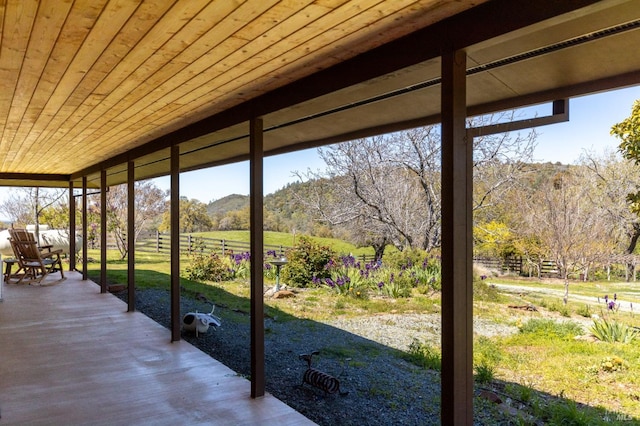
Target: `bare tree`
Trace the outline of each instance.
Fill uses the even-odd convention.
[[[569,274],[586,268],[592,263],[600,258],[601,253],[608,253],[611,249],[610,228],[600,209],[592,203],[588,195],[590,189],[572,169],[564,173],[557,174],[536,190],[523,193],[522,201],[519,205],[521,209],[519,229],[521,238],[534,238],[543,246],[543,252],[548,253],[551,259],[555,261],[565,285],[564,303],[567,303],[569,295]]]
[[[134,184],[135,197],[135,220],[134,229],[135,235],[134,239],[137,240],[139,235],[152,220],[156,220],[161,217],[166,207],[166,202],[167,192],[162,190],[150,181],[139,181]],[[127,244],[127,231],[128,227],[127,208],[127,185],[119,185],[110,188],[107,194],[107,204],[108,230],[113,233],[115,238],[117,247],[121,255],[121,259],[124,259],[127,255],[129,248]]]
[[[15,188],[6,200],[0,204],[0,212],[6,215],[14,223],[24,226],[31,224],[35,225],[35,232],[36,238],[39,238],[39,229],[41,217],[43,212],[60,201],[69,192],[65,189],[44,188],[36,187],[29,187],[27,188]]]
[[[320,155],[327,165],[326,173],[308,172],[304,175],[297,174],[302,179],[315,180],[315,192],[298,198],[306,208],[315,212],[319,220],[335,225],[350,226],[357,235],[376,235],[378,244],[390,242],[401,250],[408,246],[428,250],[439,247],[441,238],[441,138],[439,126],[426,126],[396,133],[347,142],[319,149]],[[524,137],[515,137],[505,134],[481,137],[474,140],[474,170],[476,181],[480,183],[474,197],[476,209],[488,208],[515,182],[523,167],[531,158],[536,136],[533,131]],[[470,119],[467,125],[476,126],[491,123],[498,119],[504,121],[506,117],[490,116]]]
[[[580,162],[584,171],[582,181],[590,184],[589,197],[592,203],[602,211],[610,225],[610,236],[615,239],[615,253],[633,254],[635,250],[640,236],[640,220],[639,211],[633,204],[635,195],[640,187],[640,166],[633,161],[622,158],[620,154],[606,150],[602,155],[598,156],[591,152],[585,152],[581,157]],[[626,266],[628,271],[627,277],[630,277],[633,271],[633,265],[631,264]]]

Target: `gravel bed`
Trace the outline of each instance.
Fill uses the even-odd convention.
[[[288,320],[265,317],[265,362],[267,391],[320,425],[439,425],[440,379],[438,373],[420,368],[402,358],[402,353],[414,339],[438,341],[440,331],[440,319],[438,314],[383,314],[351,319],[341,319],[325,323],[308,320]],[[248,314],[218,306],[214,314],[222,318],[222,326],[197,337],[191,333],[182,331],[184,339],[243,376],[250,377],[250,334]],[[137,290],[135,308],[169,329],[170,323],[170,292],[163,290]],[[349,394],[328,394],[301,381],[307,364],[298,355],[318,351],[312,366],[339,379],[341,391]],[[476,424],[496,425],[506,421],[497,410],[478,400],[485,407],[475,410]],[[183,296],[181,300],[181,312],[210,312],[211,306],[201,301]],[[473,326],[484,335],[514,332],[508,327],[482,321]],[[126,301],[127,296],[124,292],[116,295]]]

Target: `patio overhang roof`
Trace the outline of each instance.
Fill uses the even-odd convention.
[[[0,11],[3,16],[0,64],[2,74],[0,186],[66,186],[87,176],[89,186],[98,186],[100,170],[107,170],[108,185],[127,182],[127,162],[134,160],[136,180],[169,174],[169,147],[180,145],[180,170],[185,171],[249,159],[249,119],[258,116],[264,120],[264,155],[272,155],[429,123],[440,120],[440,54],[460,48],[467,52],[467,106],[470,115],[547,102],[640,83],[640,56],[629,54],[640,46],[640,9],[634,1],[594,0],[520,2],[511,0],[442,2],[429,0],[399,2],[351,0],[338,2],[249,1],[237,6],[230,2],[169,2],[64,4],[41,2],[8,2]]]

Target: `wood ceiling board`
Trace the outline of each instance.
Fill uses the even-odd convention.
[[[67,126],[69,131],[63,136],[73,144],[81,144],[86,140],[79,136],[85,132],[85,136],[90,134],[90,127],[99,120],[123,97],[144,78],[145,73],[139,72],[142,67],[148,75],[154,66],[159,70],[171,60],[170,52],[174,51],[177,56],[185,45],[181,42],[171,42],[170,36],[178,34],[187,44],[192,40],[180,31],[200,10],[203,6],[202,2],[191,1],[178,3],[166,13],[162,14],[162,9],[158,10],[158,15],[151,16],[160,18],[158,22],[150,20],[150,15],[146,14],[132,22],[137,23],[138,20],[156,22],[153,27],[148,27],[148,32],[140,31],[140,25],[134,25],[134,29],[140,32],[140,41],[130,43],[136,46],[124,55],[119,55],[122,59],[95,89],[88,99],[77,111]],[[103,147],[100,155],[95,155],[100,158],[107,158],[114,155]],[[155,52],[164,46],[165,50],[162,55],[153,56]],[[147,62],[151,58],[156,61],[151,66]],[[191,32],[198,32],[200,26]],[[125,36],[129,34],[125,30]]]
[[[18,124],[10,122],[10,118],[15,116],[11,111],[16,97],[22,95],[17,90],[16,86],[20,80],[20,73],[31,34],[32,27],[36,19],[37,5],[32,2],[24,4],[19,3],[5,4],[2,10],[3,14],[1,21],[3,26],[2,39],[0,46],[0,82],[2,82],[2,90],[0,90],[0,124],[2,124],[2,142],[0,146],[0,157],[2,161],[0,168],[0,172],[17,171],[11,167],[10,162],[19,148],[19,143],[13,143],[5,140],[4,134],[8,133],[8,129],[17,128]]]
[[[74,117],[67,114],[62,114],[57,121],[51,121],[59,131],[52,134],[46,131],[40,134],[42,138],[46,137],[50,139],[55,138],[71,138],[70,148],[79,150],[79,154],[74,161],[82,164],[88,162],[89,154],[85,144],[91,143],[95,147],[91,153],[91,157],[99,161],[104,158],[131,149],[132,144],[122,143],[133,139],[138,145],[152,139],[157,135],[182,126],[188,121],[197,119],[198,115],[193,112],[197,110],[198,100],[204,104],[202,115],[211,113],[212,97],[203,96],[202,90],[210,90],[198,80],[192,81],[204,74],[203,70],[207,67],[211,68],[212,58],[194,50],[197,45],[196,41],[184,50],[184,43],[179,45],[173,56],[168,54],[172,61],[167,61],[167,55],[146,56],[156,61],[151,66],[148,61],[136,68],[134,73],[126,75],[129,80],[119,80],[110,92],[100,88],[96,89],[76,111]],[[249,32],[246,36],[240,31],[232,36],[227,33],[208,33],[211,39],[219,39],[228,40],[229,46],[228,51],[242,59],[246,55],[250,61],[260,61],[262,57],[254,51],[241,54],[237,53],[239,40],[248,39],[266,30],[259,25],[252,25]],[[353,11],[355,17],[361,20],[359,24],[353,20],[345,21],[345,28],[359,28],[373,25],[370,18],[361,10],[364,2],[352,2],[345,3],[347,9],[329,10],[334,16],[344,20],[348,14],[343,13],[348,9]],[[250,7],[234,9],[235,21],[227,20],[226,14],[224,22],[233,22],[234,25],[222,26],[230,31],[235,31],[237,22],[253,23],[250,16],[255,16],[260,11],[255,7],[256,3],[252,3]],[[162,90],[166,84],[185,90],[193,99],[185,99],[183,95],[179,102],[166,98],[176,90]],[[297,11],[290,8],[291,2],[280,2],[275,8],[267,10],[273,16],[283,16],[282,11],[289,13]],[[148,112],[151,106],[160,108],[158,117],[149,116],[149,122],[145,122],[144,117],[140,117],[140,111]],[[423,1],[419,3],[407,2],[413,6],[412,13],[424,13],[424,5],[431,7],[432,2]],[[69,164],[69,160],[56,162],[52,160],[50,167],[54,170],[56,166],[63,167]],[[286,38],[280,45],[287,47],[280,50],[288,53],[297,51],[286,44]],[[131,15],[130,22],[135,20],[139,16],[130,11],[120,13],[124,16]],[[388,9],[390,2],[374,2],[370,5],[377,5]],[[185,104],[189,105],[182,114],[174,109]],[[117,75],[122,76],[122,67],[113,66],[114,71]],[[269,89],[267,85],[260,84],[258,94]],[[232,104],[228,104],[218,102],[215,107],[223,109]],[[235,71],[233,76],[243,69],[235,66],[227,66]],[[70,113],[78,105],[72,104],[65,106]],[[249,74],[246,79],[254,84],[255,77]],[[234,89],[221,86],[228,93],[234,94]],[[242,97],[236,94],[233,102],[243,101]],[[393,7],[400,8],[403,4],[394,1]],[[56,149],[54,144],[48,144],[49,151]],[[317,28],[327,33],[323,29],[327,23],[323,23]],[[105,82],[113,81],[108,74],[104,79]],[[398,17],[386,17],[387,23]],[[314,43],[326,41],[315,37]],[[122,126],[124,133],[118,133],[118,126]],[[299,27],[305,22],[298,17]],[[274,50],[273,43],[268,43],[269,49]],[[234,82],[239,79],[231,77],[228,82]],[[201,32],[195,31],[200,37],[197,41],[203,38]],[[414,24],[419,21],[416,17],[412,17]],[[260,5],[266,8],[267,4],[261,1]],[[76,104],[82,97],[76,95]],[[82,118],[80,123],[71,120]],[[410,26],[402,31],[410,31],[412,27]],[[224,84],[224,80],[219,80],[217,84]],[[381,16],[391,11],[382,11]],[[342,52],[349,52],[349,49],[341,49]],[[127,55],[125,59],[129,59],[134,55]],[[208,19],[201,19],[197,22],[204,22]],[[349,56],[358,52],[350,51]],[[335,61],[340,60],[340,57],[331,59]],[[126,81],[134,81],[133,86]],[[143,82],[136,86],[135,81]],[[209,9],[209,14],[204,18],[209,18],[211,14]],[[180,74],[186,74],[183,80]],[[288,26],[292,19],[287,19]],[[252,43],[259,47],[260,43]],[[231,65],[239,65],[238,61]],[[273,12],[277,7],[280,11]],[[204,64],[198,69],[199,63]],[[176,81],[184,82],[177,85]],[[458,11],[461,5],[456,5]],[[184,30],[179,36],[184,36]],[[283,84],[281,79],[277,84]],[[63,120],[64,126],[58,120]],[[216,13],[221,12],[217,7]],[[438,19],[430,16],[431,20]],[[335,38],[335,33],[330,36]],[[244,19],[242,14],[246,12]],[[389,35],[383,35],[388,39]],[[269,25],[269,21],[264,21]],[[188,56],[191,51],[192,56]],[[155,121],[150,120],[155,117]],[[121,109],[117,108],[122,105]]]
[[[176,56],[169,62],[162,61],[149,69],[141,66],[130,84],[119,87],[118,93],[112,95],[113,101],[107,104],[111,107],[104,113],[99,114],[99,119],[87,130],[79,136],[85,138],[89,137],[100,141],[105,152],[121,152],[141,144],[170,129],[160,126],[153,126],[156,134],[149,134],[146,125],[154,121],[149,117],[151,112],[172,103],[167,97],[176,88],[183,87],[189,79],[202,74],[210,62],[220,59],[205,56],[208,50],[218,51],[223,55],[241,47],[245,42],[241,38],[231,37],[243,20],[249,19],[252,10],[246,3],[244,7],[233,10],[229,19],[221,20],[219,25],[199,39],[199,43],[192,44],[186,48],[182,45],[176,47]],[[123,131],[131,141],[126,147],[121,146],[122,136],[119,131]],[[201,41],[205,37],[214,40],[224,40],[221,44],[210,43]],[[173,119],[184,119],[184,116],[178,116]],[[230,46],[224,46],[225,40]],[[136,86],[129,91],[129,86]]]
[[[73,139],[74,126],[93,109],[97,107],[103,103],[106,95],[98,90],[107,77],[113,74],[131,49],[131,46],[136,46],[148,33],[153,28],[153,23],[164,14],[170,3],[164,1],[146,2],[139,6],[105,49],[95,63],[87,72],[81,82],[64,104],[54,119],[49,124],[41,136],[41,142],[48,139],[61,140],[69,140],[68,147],[73,148],[80,143],[81,139]],[[53,152],[57,147],[53,144],[49,144],[49,152]]]
[[[40,10],[46,11],[35,16],[32,32],[24,58],[21,71],[15,86],[16,95],[10,103],[11,107],[2,139],[9,144],[13,142],[17,134],[20,141],[22,135],[30,128],[38,113],[38,107],[32,107],[32,103],[42,103],[43,99],[33,99],[34,94],[37,98],[40,93],[37,89],[44,69],[55,46],[56,38],[42,36],[53,32],[63,24],[67,13],[54,13],[58,8],[65,12],[71,7],[70,3],[60,3],[49,1],[40,5]]]
[[[136,5],[132,3],[125,3],[121,5],[110,2],[100,11],[100,19],[95,20],[89,30],[79,42],[78,49],[71,58],[65,57],[68,63],[64,73],[60,78],[53,92],[49,96],[46,104],[33,125],[34,131],[23,137],[16,157],[17,161],[23,162],[27,168],[43,167],[29,154],[33,151],[46,151],[46,145],[37,143],[39,137],[50,122],[60,113],[60,109],[78,87],[86,74],[96,62],[104,49],[106,49],[121,27],[129,18],[131,13],[136,9]],[[56,143],[50,137],[46,144]],[[70,31],[74,31],[76,26],[72,26]]]
[[[151,128],[159,132],[160,126],[148,125],[143,129],[144,121],[161,123],[169,115],[177,115],[181,120],[188,115],[192,119],[198,118],[199,114],[193,110],[194,105],[205,102],[216,89],[208,78],[207,70],[199,69],[190,72],[196,76],[177,87],[169,95],[158,90],[154,92],[163,97],[162,99],[151,96],[144,97],[144,102],[133,110],[129,110],[128,114],[137,114],[136,118],[153,112],[154,108],[158,109],[155,113],[129,127],[125,127],[126,121],[121,126],[121,132],[126,133],[140,129],[152,139]],[[264,59],[257,51],[251,51],[251,44],[255,45],[255,49],[263,49],[266,35],[256,42],[250,43],[239,51],[237,46],[231,46],[232,54],[227,57],[222,65],[225,69],[221,73],[215,72],[216,78],[214,83],[220,85],[218,89],[218,99],[223,99],[222,104],[219,100],[214,106],[218,109],[222,109],[233,104],[225,104],[224,97],[229,93],[233,94],[238,90],[237,86],[243,82],[242,78],[258,89],[241,89],[243,93],[253,96],[261,93],[270,88],[268,84],[263,83],[265,79],[272,84],[268,75],[261,80],[259,77],[265,72],[261,66]],[[280,52],[290,53],[295,51],[286,38],[276,43],[267,38],[269,46],[269,52],[271,56],[278,45],[282,46]],[[281,68],[283,60],[277,56],[269,61]],[[187,105],[182,112],[176,113],[176,103]],[[344,19],[342,10],[331,13]],[[211,107],[204,109],[202,115],[211,114]],[[211,62],[211,58],[205,57],[202,61],[205,65]],[[122,135],[114,134],[113,140],[122,140]],[[349,21],[347,27],[352,28],[359,28]],[[313,50],[315,56],[321,56],[321,52]],[[177,99],[166,99],[170,95],[175,97],[183,96]],[[113,133],[117,132],[118,128],[114,127],[109,132]],[[325,44],[328,40],[323,40],[313,42]],[[247,75],[247,68],[253,73]],[[283,26],[292,20],[284,21]],[[242,99],[236,96],[234,100]],[[255,62],[260,65],[251,65]],[[233,37],[243,38],[237,35]],[[283,35],[278,32],[277,36]],[[108,139],[105,143],[110,144]],[[224,86],[231,84],[231,87]],[[300,37],[296,31],[296,36]]]
[[[215,21],[202,2],[161,2],[119,7],[111,1],[99,18],[82,7],[102,9],[102,4],[74,2],[66,25],[58,31],[57,39],[68,41],[54,47],[36,88],[30,75],[25,74],[21,83],[40,103],[17,99],[8,131],[14,132],[13,141],[23,140],[16,151],[3,137],[0,150],[5,152],[0,170],[13,170],[7,159],[25,154],[23,165],[53,172],[74,173],[145,154],[157,143],[160,148],[192,132],[185,126],[218,111],[211,123],[211,132],[244,121],[255,106],[276,122],[318,111],[346,100],[365,97],[365,76],[378,77],[387,70],[395,72],[401,64],[416,64],[415,58],[436,57],[445,38],[453,46],[467,46],[489,36],[499,38],[469,53],[480,62],[494,55],[499,58],[507,51],[506,44],[496,51],[494,44],[506,43],[500,33],[591,2],[587,1],[547,2],[533,10],[528,3],[490,2],[450,22],[411,35],[405,41],[368,53],[370,49],[474,6],[474,2],[398,1],[353,0],[337,2],[249,1],[243,7],[227,1],[211,2],[209,7],[232,6],[221,21]],[[307,143],[328,134],[329,140],[354,128],[334,126],[332,137],[324,126],[319,130],[309,127],[291,139],[296,145],[306,133]],[[381,79],[371,85],[372,93],[385,91],[382,84],[403,85],[402,79]],[[19,77],[8,75],[0,95],[14,94]],[[236,151],[217,151],[201,161],[208,163],[227,158]],[[330,98],[307,100],[356,83],[334,100]],[[48,154],[46,164],[25,155],[38,149]],[[365,129],[379,112],[372,110],[358,126]],[[21,63],[22,55],[0,57],[0,74],[11,57]],[[12,2],[3,18],[16,17],[21,13]],[[19,21],[25,30],[38,21],[34,17]],[[608,6],[626,3],[614,0],[596,3],[603,10]],[[13,35],[3,31],[2,54]],[[0,104],[0,120],[10,116],[5,103]],[[48,22],[53,33],[62,16]],[[580,18],[593,6],[568,15]],[[304,101],[297,111],[286,108],[299,101]],[[534,25],[517,36],[522,36],[539,29]],[[233,25],[232,12],[243,25]],[[33,70],[41,69],[42,62],[34,61]],[[393,120],[409,119],[415,111],[405,117],[393,116]],[[287,149],[279,139],[272,146]],[[207,33],[220,35],[219,39],[206,38]],[[16,122],[15,117],[38,118]],[[490,102],[489,97],[477,100],[478,104]],[[147,5],[156,5],[156,9],[144,11]],[[100,21],[111,14],[113,22]],[[32,52],[43,51],[44,43]],[[96,36],[98,29],[106,38]],[[240,111],[235,121],[230,117]],[[197,125],[198,132],[207,126]],[[319,86],[305,88],[306,83]]]

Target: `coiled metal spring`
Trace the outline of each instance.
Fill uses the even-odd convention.
[[[345,395],[349,393],[340,391],[340,383],[338,379],[326,373],[311,367],[312,356],[320,353],[317,351],[313,351],[312,353],[299,355],[299,358],[306,361],[308,365],[307,370],[303,373],[302,384],[307,383],[312,386],[322,390],[328,394],[340,393],[340,395]]]

